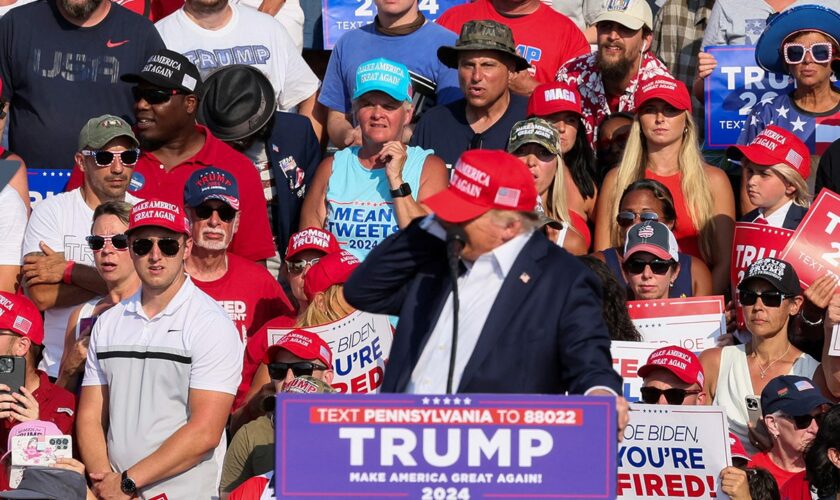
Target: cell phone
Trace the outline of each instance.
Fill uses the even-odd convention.
[[[25,377],[25,371],[26,361],[24,357],[10,356],[0,356],[0,384],[6,384],[11,390],[11,392],[20,392],[20,388],[24,385]],[[8,394],[10,391],[0,391],[0,393]]]
[[[762,417],[762,413],[760,401],[760,397],[753,395],[749,395],[745,397],[748,414],[748,419],[752,427],[756,428],[758,422]]]

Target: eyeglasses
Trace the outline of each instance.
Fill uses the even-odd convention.
[[[269,363],[268,368],[270,378],[274,380],[284,380],[290,368],[295,377],[306,376],[311,376],[314,371],[319,370],[326,370],[326,367],[310,362],[305,362],[285,363],[278,362],[274,363]]]
[[[110,242],[114,249],[121,251],[127,250],[128,246],[128,238],[126,234],[117,234],[115,235],[102,236],[96,235],[91,235],[86,237],[86,240],[90,249],[95,252],[103,249],[106,242]]]
[[[132,90],[133,97],[135,102],[139,102],[141,99],[152,105],[162,104],[169,101],[173,95],[184,94],[184,92],[176,89],[167,90],[148,88],[133,87]]]
[[[792,297],[792,295],[784,294],[776,290],[771,291],[757,292],[749,290],[739,290],[739,301],[741,305],[754,306],[760,297],[765,307],[779,307],[783,299],[788,297]]]
[[[136,164],[140,155],[140,149],[130,149],[117,153],[104,150],[82,150],[81,153],[84,156],[93,157],[97,166],[101,167],[105,167],[109,166],[113,163],[115,156],[119,156],[121,163],[127,166],[132,166]]]
[[[290,261],[286,260],[287,270],[292,274],[299,274],[303,272],[307,266],[307,265],[312,266],[319,262],[320,258],[313,258],[315,259],[307,260],[303,259],[296,261]]]
[[[214,208],[208,205],[202,204],[194,208],[196,215],[199,219],[205,220],[211,218],[213,213],[214,212],[218,213],[220,219],[224,222],[229,222],[233,220],[236,215],[237,211],[228,205],[224,204],[219,206],[218,208]]]
[[[159,249],[166,256],[171,257],[178,254],[180,247],[180,243],[177,239],[171,238],[160,238],[155,240],[144,238],[135,240],[132,243],[132,251],[138,256],[144,256],[150,252],[156,242]]]
[[[801,430],[805,430],[811,426],[812,421],[816,421],[818,426],[822,425],[822,423],[825,413],[820,413],[816,415],[806,414],[807,415],[792,416],[784,414],[779,415],[793,421],[796,429]]]
[[[798,43],[788,43],[783,45],[783,53],[785,62],[789,64],[799,64],[803,62],[806,53],[810,53],[812,60],[816,63],[824,64],[831,61],[833,49],[831,43],[827,42],[817,42],[808,47]]]
[[[668,404],[675,405],[682,405],[687,395],[692,395],[699,394],[702,390],[689,390],[677,388],[661,389],[654,387],[642,387],[640,389],[643,402],[647,404],[657,404],[661,396],[663,393]]]
[[[658,222],[659,218],[658,214],[654,212],[645,212],[637,213],[630,211],[622,211],[617,214],[616,221],[620,227],[629,227],[636,223],[637,219],[640,222]]]
[[[637,259],[627,259],[622,265],[623,269],[627,272],[634,275],[640,274],[644,272],[646,267],[650,266],[652,272],[657,275],[664,275],[677,263],[672,260],[655,259],[648,261]]]

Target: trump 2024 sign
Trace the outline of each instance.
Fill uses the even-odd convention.
[[[396,498],[459,499],[500,497],[515,498],[615,498],[617,437],[614,397],[573,397],[534,395],[468,395],[426,396],[395,394],[368,395],[278,394],[276,413],[276,456],[275,493],[278,498]]]

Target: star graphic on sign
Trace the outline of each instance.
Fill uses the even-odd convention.
[[[784,118],[787,118],[787,116],[789,109],[782,105],[781,107],[776,109],[778,115]]]
[[[762,98],[760,102],[762,104],[767,104],[771,103],[775,96],[776,95],[770,94],[765,94]]]
[[[805,132],[804,131],[804,126],[806,122],[801,120],[801,117],[797,117],[796,121],[790,122],[793,127],[793,132],[797,131],[797,130]]]
[[[461,401],[462,400],[458,397],[455,397],[453,400],[454,405],[460,405]]]
[[[464,398],[463,401],[464,405],[469,405],[471,404],[471,400],[468,396],[467,398]]]
[[[428,405],[429,403],[429,398],[427,397],[423,397],[422,400],[423,405]]]
[[[433,404],[438,405],[440,402],[440,398],[435,397],[435,398],[432,399]]]
[[[451,400],[447,397],[446,396],[443,400],[444,405],[449,405]]]
[[[757,117],[754,115],[753,115],[750,120],[751,127],[752,126],[757,126],[758,122]]]

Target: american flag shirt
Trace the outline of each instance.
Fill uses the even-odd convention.
[[[736,143],[741,145],[750,143],[767,125],[776,125],[792,132],[807,145],[812,155],[822,155],[831,143],[840,138],[840,103],[832,109],[822,113],[812,113],[801,110],[792,101],[790,94],[784,94],[775,96],[767,95],[757,104],[753,108]]]

